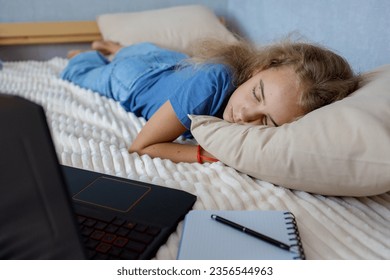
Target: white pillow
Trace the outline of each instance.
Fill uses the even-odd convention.
[[[366,196],[380,194],[390,191],[390,65],[386,65],[373,73],[369,82],[350,96],[342,100],[314,111],[297,121],[274,128],[268,127],[232,124],[214,117],[206,116],[192,116],[192,133],[200,145],[224,163],[242,172],[262,180],[293,189],[326,195],[347,196]]]
[[[195,41],[201,39],[213,38],[228,42],[233,42],[237,40],[233,34],[224,26],[216,15],[206,7],[197,5],[181,6],[162,9],[128,13],[106,14],[97,16],[97,23],[101,32],[103,39],[117,42],[125,46],[141,42],[152,42],[162,47],[190,54],[189,51],[191,44]]]

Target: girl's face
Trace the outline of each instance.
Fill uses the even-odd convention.
[[[228,102],[223,114],[223,119],[229,122],[244,124],[249,124],[273,126],[278,126],[292,121],[296,118],[304,114],[302,109],[298,105],[298,100],[300,96],[301,89],[299,85],[298,78],[292,67],[286,66],[272,68],[256,73],[248,80],[237,88],[233,93]]]

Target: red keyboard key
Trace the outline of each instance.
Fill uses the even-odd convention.
[[[112,246],[109,244],[104,243],[100,243],[96,248],[95,250],[98,252],[105,254],[110,250]]]
[[[89,236],[93,239],[97,240],[101,240],[105,234],[103,231],[99,231],[97,230],[95,231]]]
[[[118,238],[117,237],[113,243],[113,245],[121,248],[125,246],[127,244],[128,240],[127,238],[119,237]]]
[[[116,240],[116,235],[114,234],[108,233],[107,232],[101,240],[103,242],[110,243],[114,242],[115,238]]]

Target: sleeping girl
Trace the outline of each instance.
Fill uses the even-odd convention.
[[[345,59],[331,51],[313,44],[286,41],[264,47],[258,48],[247,42],[242,41],[232,44],[228,44],[210,40],[196,46],[195,56],[189,57],[182,53],[161,48],[151,43],[140,43],[125,47],[110,41],[97,41],[92,44],[92,51],[85,52],[73,51],[69,53],[70,61],[60,76],[64,79],[118,101],[124,109],[146,119],[146,123],[129,148],[129,152],[135,152],[178,162],[209,162],[218,161],[213,156],[211,151],[205,151],[199,146],[178,143],[174,141],[181,135],[191,139],[189,114],[200,115],[212,115],[233,123],[272,126],[279,126],[296,120],[307,113],[345,97],[357,89],[359,82],[359,76],[355,75]],[[111,61],[105,55],[115,55]]]

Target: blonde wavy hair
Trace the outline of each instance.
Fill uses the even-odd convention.
[[[214,40],[206,40],[193,45],[192,56],[190,60],[194,63],[199,64],[212,62],[225,64],[232,70],[234,78],[234,85],[238,86],[248,80],[252,75],[266,69],[284,66],[292,66],[297,74],[302,90],[299,103],[304,112],[307,113],[321,107],[342,99],[356,90],[359,86],[361,79],[359,75],[355,75],[347,61],[339,55],[321,46],[309,43],[295,42],[288,39],[268,46],[258,47],[244,40],[239,40],[235,43],[229,44]]]

